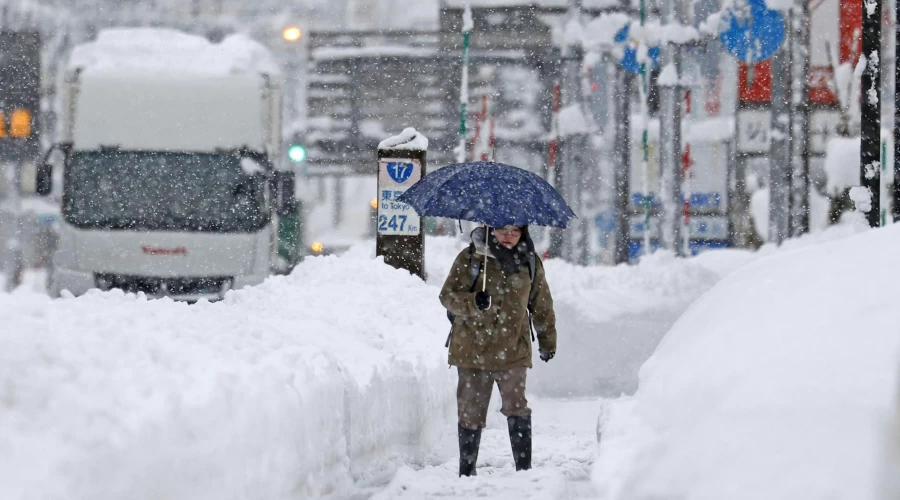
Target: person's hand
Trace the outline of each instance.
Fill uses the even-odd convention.
[[[475,297],[475,301],[476,307],[480,310],[486,310],[490,308],[491,302],[491,297],[489,291],[481,291],[476,293]]]
[[[555,351],[550,351],[542,349],[539,350],[540,354],[540,359],[544,361],[545,362],[547,362],[555,356]]]

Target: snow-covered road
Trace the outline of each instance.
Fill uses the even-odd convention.
[[[473,478],[458,478],[458,448],[455,427],[447,427],[436,450],[428,456],[423,464],[401,467],[389,485],[373,489],[359,497],[374,500],[403,499],[454,499],[489,498],[497,500],[542,499],[598,499],[590,479],[590,472],[596,451],[596,420],[605,401],[597,398],[570,399],[532,399],[534,434],[533,469],[527,472],[516,472],[513,465],[505,417],[500,414],[495,403],[499,396],[495,391],[487,427],[483,433],[478,462],[478,476]]]

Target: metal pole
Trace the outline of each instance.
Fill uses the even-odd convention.
[[[650,218],[651,205],[652,203],[649,182],[649,146],[648,142],[649,124],[649,117],[648,106],[649,90],[648,83],[649,77],[648,73],[650,69],[646,62],[642,62],[640,68],[641,84],[640,88],[642,124],[642,181],[643,232],[643,255],[651,254]],[[640,0],[639,6],[640,24],[642,28],[645,24],[646,16],[646,0]],[[640,43],[645,44],[646,40]]]
[[[582,214],[581,205],[581,192],[578,181],[581,159],[584,155],[584,146],[587,141],[582,133],[566,135],[562,140],[558,169],[561,183],[556,186],[573,209],[576,214]],[[563,63],[562,98],[566,107],[574,106],[579,110],[583,109],[581,102],[583,94],[581,86],[584,50],[578,43],[566,44],[563,48],[564,64]],[[579,242],[579,230],[577,225],[565,230],[563,234],[562,255],[564,259],[570,262],[576,262]],[[580,23],[581,13],[581,0],[568,0],[568,12],[569,22]]]
[[[616,223],[615,262],[619,264],[628,262],[629,258],[630,228],[629,198],[631,157],[630,103],[633,78],[629,73],[619,66],[616,70],[615,90],[614,95],[616,125],[615,134],[615,143],[619,157],[615,171],[615,203]]]
[[[661,236],[664,248],[682,255],[681,236],[682,222],[679,217],[682,208],[681,173],[679,162],[681,158],[681,101],[680,96],[682,89],[677,85],[660,86],[660,165],[661,169],[660,196],[663,208],[663,216]],[[662,50],[662,64],[665,72],[672,68],[680,76],[679,48],[673,43],[667,43]],[[664,3],[662,14],[664,23],[671,24],[678,22],[677,3],[673,0]]]
[[[770,160],[768,241],[779,244],[789,237],[789,209],[791,201],[791,167],[790,116],[791,108],[789,100],[788,73],[791,66],[791,56],[789,47],[783,46],[771,58],[771,91],[772,95],[771,114],[772,135]]]
[[[691,149],[691,145],[689,141],[685,141],[684,147],[681,157],[681,174],[680,178],[681,186],[681,193],[683,200],[680,246],[679,255],[684,256],[691,256],[690,239],[691,233],[690,229],[691,201],[691,184],[690,180],[692,175],[690,168],[692,164]],[[684,94],[684,116],[690,117],[692,97],[690,89],[685,89]]]
[[[895,73],[894,118],[893,145],[894,151],[893,164],[893,200],[892,209],[894,221],[900,221],[900,104],[895,103],[900,96],[900,65],[895,59],[894,66]],[[900,52],[900,1],[895,0],[895,54]]]
[[[867,214],[868,223],[872,227],[879,227],[880,219],[880,96],[881,91],[880,66],[881,23],[881,0],[864,0],[862,6],[863,25],[862,36],[862,50],[866,63],[861,82],[862,100],[861,115],[860,181],[862,186],[868,189],[871,197],[871,207]]]
[[[549,181],[558,189],[562,189],[562,177],[559,163],[558,163],[560,143],[559,134],[559,117],[561,93],[561,84],[558,82],[554,84],[553,91],[551,118],[551,140],[549,145],[548,158]],[[550,233],[550,239],[548,252],[550,257],[554,258],[558,258],[562,257],[563,242],[563,230],[552,230]]]
[[[473,23],[471,10],[467,3],[464,11],[463,18],[463,38],[462,61],[462,72],[460,88],[460,135],[456,153],[457,164],[465,161],[466,157],[466,129],[468,94],[468,76],[469,54],[470,35]]]
[[[792,105],[791,120],[791,162],[792,168],[790,230],[791,236],[798,236],[809,232],[809,45],[809,0],[796,0],[791,17],[792,37],[791,52],[791,101]]]

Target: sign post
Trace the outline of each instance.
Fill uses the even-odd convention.
[[[428,140],[412,128],[407,128],[400,135],[387,139],[380,144],[377,152],[378,166],[377,182],[378,186],[376,228],[376,256],[384,256],[385,263],[400,269],[405,269],[425,280],[424,251],[424,235],[422,229],[422,218],[408,205],[395,200],[425,175]]]

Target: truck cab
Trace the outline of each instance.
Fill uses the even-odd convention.
[[[282,89],[278,69],[265,48],[243,36],[228,37],[217,45],[196,37],[165,29],[120,29],[101,32],[97,40],[74,49],[64,81],[60,140],[52,147],[38,173],[38,189],[41,194],[51,193],[54,164],[62,170],[60,235],[49,279],[49,292],[56,297],[65,290],[77,296],[91,289],[109,290],[115,288],[154,297],[166,296],[182,300],[221,299],[227,291],[261,283],[273,270],[276,260],[279,214],[294,210],[292,173],[280,170],[280,146]]]

